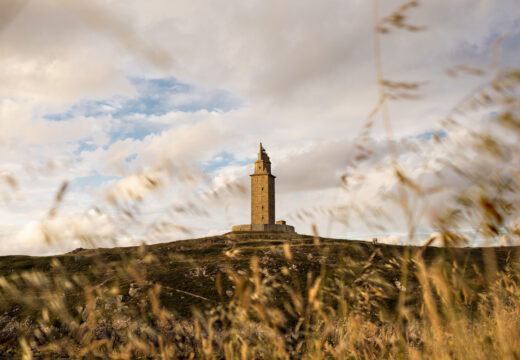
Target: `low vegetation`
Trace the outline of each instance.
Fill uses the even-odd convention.
[[[298,235],[242,233],[139,247],[87,250],[82,248],[61,256],[45,257],[10,256],[0,258],[0,337],[2,358],[199,358],[346,358],[450,358],[515,358],[519,357],[520,306],[518,247],[486,248],[408,247]],[[407,258],[406,274],[402,267]]]

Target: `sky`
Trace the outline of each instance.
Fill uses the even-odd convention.
[[[388,135],[378,112],[371,118],[374,123],[366,140],[361,134],[379,100],[374,44],[374,1],[223,1],[109,0],[73,1],[51,0],[5,0],[0,3],[0,213],[0,255],[15,254],[46,255],[88,246],[124,246],[214,235],[229,231],[232,225],[249,223],[249,179],[261,140],[269,155],[276,180],[276,217],[294,225],[299,233],[312,233],[312,224],[320,235],[347,238],[382,237],[382,241],[406,243],[407,226],[400,217],[368,224],[382,210],[399,213],[389,197],[397,185],[388,148]],[[434,184],[440,172],[451,187],[468,185],[449,172],[441,160],[467,142],[468,133],[445,128],[443,121],[466,95],[488,81],[496,68],[512,68],[520,57],[520,12],[517,0],[425,1],[406,11],[406,23],[422,27],[418,32],[393,27],[379,37],[384,80],[419,83],[412,99],[391,100],[388,107],[398,162],[414,180]],[[431,233],[431,204],[428,200],[413,212],[421,224],[416,233]],[[403,2],[383,0],[378,8],[380,18],[391,15]],[[354,166],[361,138],[362,147],[371,149],[370,161]],[[471,114],[474,126],[486,128],[490,112]],[[344,187],[344,175],[348,174],[348,188]],[[439,196],[433,205],[447,199]]]

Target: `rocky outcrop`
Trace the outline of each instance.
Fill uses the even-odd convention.
[[[17,338],[20,328],[20,323],[8,314],[3,314],[5,315],[0,316],[0,345],[11,341]]]

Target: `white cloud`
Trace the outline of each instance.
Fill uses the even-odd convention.
[[[110,218],[105,214],[100,214],[92,210],[86,213],[70,215],[60,216],[39,222],[35,221],[29,222],[18,232],[5,237],[0,246],[0,253],[5,254],[23,254],[42,255],[70,251],[78,247],[111,246],[117,244],[115,227]]]

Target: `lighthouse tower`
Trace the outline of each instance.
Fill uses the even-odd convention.
[[[275,222],[275,177],[271,172],[271,164],[270,159],[260,142],[258,157],[254,164],[254,171],[251,175],[251,224],[233,226],[231,230],[235,232],[244,231],[286,232],[294,232],[294,227],[286,224],[286,222],[282,220]]]

